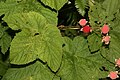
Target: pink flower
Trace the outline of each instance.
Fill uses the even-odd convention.
[[[105,44],[109,44],[110,40],[110,36],[103,36],[102,41],[103,42],[105,42]]]
[[[90,33],[92,31],[89,25],[84,26],[81,30],[82,31],[85,33]]]
[[[118,75],[118,71],[111,71],[108,76],[109,77],[113,80],[119,77]]]
[[[79,23],[81,26],[85,26],[87,22],[86,19],[81,19],[79,22]]]
[[[119,59],[115,59],[115,66],[116,66],[120,67],[120,57]]]
[[[103,34],[107,34],[108,33],[110,28],[109,27],[108,25],[104,24],[102,28],[101,27],[101,31]]]

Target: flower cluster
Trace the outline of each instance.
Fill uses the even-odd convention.
[[[99,31],[101,31],[102,38],[102,42],[106,45],[108,45],[110,42],[110,38],[109,33],[110,29],[109,25],[105,24],[100,28],[99,27]],[[94,28],[90,29],[92,28],[88,25],[86,25],[88,21],[85,20],[87,19],[81,19],[79,22],[80,26],[81,26],[83,27],[79,30],[82,31],[83,31],[83,33],[87,34],[91,32],[93,29],[94,31]],[[117,79],[118,77],[119,79],[119,71],[117,70],[115,71],[111,71],[108,76],[110,78],[113,80]],[[115,59],[115,67],[119,67],[120,69],[120,57],[119,59]]]
[[[109,44],[110,40],[110,36],[108,36],[108,33],[110,29],[108,25],[104,24],[102,28],[101,29],[101,33],[103,34],[102,41],[103,42],[107,45]]]
[[[111,71],[108,76],[109,77],[113,80],[117,79],[118,78],[119,78],[118,74],[120,73],[117,71]],[[115,67],[119,67],[120,69],[120,57],[119,59],[115,59]]]
[[[81,19],[79,22],[79,23],[82,27],[80,31],[83,31],[83,33],[87,34],[91,32],[92,30],[90,26],[88,25],[86,25],[88,21],[85,20],[87,19]]]
[[[108,45],[110,42],[110,36],[108,34],[110,29],[109,26],[110,25],[104,24],[100,30],[101,30],[102,36],[102,42],[106,45]],[[91,32],[92,32],[92,30],[90,26],[88,25],[86,25],[88,21],[85,20],[87,19],[80,19],[79,24],[83,27],[79,30],[82,31],[83,31],[83,33],[87,34]]]

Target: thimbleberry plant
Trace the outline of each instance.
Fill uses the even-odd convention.
[[[0,80],[119,80],[120,78],[120,25],[120,0],[0,0]]]

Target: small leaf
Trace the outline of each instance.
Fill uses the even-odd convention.
[[[85,13],[85,8],[87,7],[88,1],[89,0],[75,0],[75,4],[77,9],[78,7],[78,11],[83,17]]]
[[[0,41],[1,51],[4,55],[6,51],[7,53],[7,51],[10,46],[11,41],[12,39],[10,35],[6,33],[1,37]]]
[[[10,46],[10,44],[12,39],[11,36],[5,31],[9,28],[7,27],[5,27],[1,25],[0,28],[0,41],[1,51],[4,55],[5,54]]]
[[[0,39],[2,37],[8,28],[9,27],[5,27],[0,24]]]
[[[9,68],[6,73],[3,77],[2,80],[52,80],[54,76],[54,74],[50,72],[50,71],[46,66],[39,62],[37,62],[35,63],[23,68]]]

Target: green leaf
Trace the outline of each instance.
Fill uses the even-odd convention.
[[[69,0],[41,0],[44,4],[52,8],[57,10],[58,11],[62,6],[63,8],[63,5]]]
[[[120,1],[120,0],[105,0],[103,4],[102,3],[103,8],[105,8],[107,13],[109,14],[107,15],[111,15],[115,14],[118,9],[120,9],[119,5]]]
[[[17,34],[16,35],[12,41],[11,43],[10,52],[10,62],[14,64],[25,64],[35,60],[37,58],[38,50],[35,49],[37,49],[36,44],[37,44],[39,43],[35,41],[37,41],[37,37],[35,36],[36,37],[33,36],[32,38],[31,33],[28,32],[30,31],[25,30]]]
[[[116,15],[115,13],[115,18],[110,24],[110,25],[114,31],[115,31],[119,32],[120,28],[119,25],[120,27],[120,11],[117,11]]]
[[[28,0],[28,1],[24,2],[24,1],[20,3],[24,6],[24,8],[25,12],[34,11],[39,13],[45,17],[47,21],[47,22],[52,24],[57,25],[57,13],[47,8],[46,8],[38,2],[36,1],[38,0],[33,0],[33,1]],[[27,2],[29,1],[29,3]],[[34,5],[34,6],[33,7],[33,5]]]
[[[14,29],[12,30],[25,29],[31,29],[31,32],[38,32],[38,27],[40,26],[44,27],[42,26],[46,26],[44,25],[48,23],[47,22],[45,18],[46,17],[44,17],[40,14],[36,12],[32,12],[34,11],[27,13],[19,13],[11,15],[8,17],[3,19],[8,23],[8,24],[10,28]]]
[[[10,44],[12,39],[11,36],[5,31],[9,28],[7,27],[3,27],[5,26],[0,25],[0,41],[1,51],[4,55],[6,51],[7,53],[7,51],[10,46]]]
[[[45,17],[48,23],[52,24],[57,25],[57,21],[58,21],[57,17],[57,13],[54,12],[46,8],[42,7],[38,10],[37,11]]]
[[[9,68],[5,75],[3,76],[2,80],[52,80],[54,76],[55,75],[51,72],[50,71],[46,66],[39,62],[37,62],[33,64],[23,68]]]
[[[72,55],[80,56],[79,55],[81,54],[79,52],[83,53],[86,52],[90,53],[88,47],[87,42],[88,41],[81,37],[75,37],[73,41],[69,38],[68,37],[64,37],[64,39],[65,47],[63,49],[64,51]],[[77,44],[77,42],[78,42],[78,43]],[[79,46],[79,47],[78,48],[78,46]]]
[[[93,1],[100,3],[104,2],[106,0],[90,0]]]
[[[110,26],[117,17],[115,17],[115,14],[119,11],[120,7],[119,5],[120,1],[120,0],[106,0],[102,3],[97,3],[96,1],[95,5],[90,6],[90,9],[88,15],[89,13],[90,23],[92,27],[97,27],[102,26],[106,23],[110,24]],[[113,23],[116,24],[116,22]]]
[[[108,64],[107,62],[105,63],[101,57],[101,56],[97,54],[97,56],[95,53],[95,55],[87,57],[88,58],[82,57],[76,57],[78,58],[74,57],[66,58],[67,59],[63,60],[62,65],[59,72],[58,71],[58,75],[63,79],[61,80],[99,80],[97,79],[107,77],[108,73],[109,72],[102,71],[98,68],[101,68],[102,66],[102,63],[103,63],[104,66],[104,64]],[[100,62],[102,60],[103,62]]]
[[[113,14],[109,15],[107,11],[106,12],[106,8],[104,9],[102,4],[100,3],[96,3],[95,5],[91,7],[88,14],[89,14],[90,22],[91,27],[93,27],[97,28],[95,27],[99,28],[105,24],[106,23],[110,24],[113,20],[115,18]]]
[[[95,51],[99,50],[102,44],[101,39],[102,41],[101,37],[102,36],[94,33],[93,34],[88,36],[88,44],[91,51],[91,52],[95,52]]]
[[[1,51],[4,55],[6,51],[7,53],[7,51],[10,46],[11,41],[12,39],[10,35],[6,33],[1,37],[0,41]]]
[[[14,13],[18,13],[22,11],[23,10],[22,6],[18,5],[17,2],[18,1],[13,0],[9,1],[11,0],[8,0],[4,2],[0,2],[0,17],[2,14],[6,14],[9,15]]]
[[[56,76],[54,76],[53,80],[61,80],[60,77]]]
[[[59,67],[61,62],[62,54],[62,43],[63,43],[61,35],[59,31],[56,26],[51,24],[47,24],[47,22],[45,18],[41,15],[35,12],[28,12],[30,13],[17,14],[15,18],[14,17],[14,22],[12,19],[12,23],[9,24],[9,21],[8,23],[11,27],[13,29],[22,29],[22,32],[21,32],[17,34],[16,35],[12,41],[10,49],[10,59],[11,63],[16,64],[25,64],[30,62],[38,58],[44,61],[45,62],[47,62],[48,66],[54,71],[56,71]]]
[[[89,12],[88,11],[88,15],[90,19],[89,23],[90,22],[91,27],[98,27],[101,26],[97,24],[99,23],[103,23],[104,25],[104,21],[103,21],[105,16],[102,14],[105,14],[105,11],[101,8],[101,4],[97,3],[95,5],[91,6]],[[101,16],[102,16],[102,17],[101,18]],[[98,23],[95,23],[96,22]]]
[[[72,50],[72,51],[75,56],[80,56],[81,54],[81,52],[82,54],[83,52],[82,56],[86,56],[86,55],[87,53],[89,55],[90,53],[88,47],[87,40],[82,37],[75,37],[72,43],[72,47],[73,45]],[[86,54],[85,54],[84,53],[86,53]]]
[[[72,56],[72,54],[71,50],[73,49],[72,46],[71,42],[72,44],[72,39],[71,39],[68,37],[63,37],[64,41],[65,42],[63,42],[65,46],[63,47],[63,51],[65,51],[71,53]]]
[[[3,1],[5,2],[7,0],[0,0],[0,2],[4,2]]]
[[[111,31],[110,37],[111,36],[109,48],[105,48],[103,47],[101,51],[102,54],[105,58],[114,63],[116,61],[114,60],[120,58],[120,42],[119,44],[120,38],[120,33],[115,31]]]
[[[0,76],[3,76],[6,72],[8,68],[8,66],[4,61],[3,63],[0,59]]]
[[[107,69],[106,63],[107,65],[111,64],[109,63],[98,53],[94,54],[90,54],[88,47],[87,42],[84,38],[80,37],[76,37],[73,41],[74,42],[67,44],[69,43],[65,43],[68,45],[71,44],[72,46],[71,45],[72,49],[71,47],[70,52],[72,52],[72,54],[68,52],[70,51],[64,51],[64,54],[61,67],[60,68],[60,69],[57,74],[58,75],[61,77],[61,80],[98,80],[99,78],[103,78],[107,76],[108,74],[107,72],[103,71],[102,71],[98,68],[102,68],[100,67],[105,66]],[[64,39],[67,40],[67,38]],[[69,42],[69,39],[68,40]]]
[[[75,0],[75,7],[78,8],[78,11],[83,17],[85,13],[85,8],[86,8],[88,4],[88,0]]]
[[[26,13],[30,11],[33,11],[38,12],[45,17],[49,24],[50,23],[58,25],[57,24],[57,13],[54,12],[48,9],[43,7],[40,3],[35,0],[30,0],[22,1],[24,0],[20,1],[12,0],[8,0],[5,2],[0,2],[0,15],[5,14],[5,19],[6,17],[5,22],[8,17],[14,15],[12,14],[23,13],[25,12]]]

